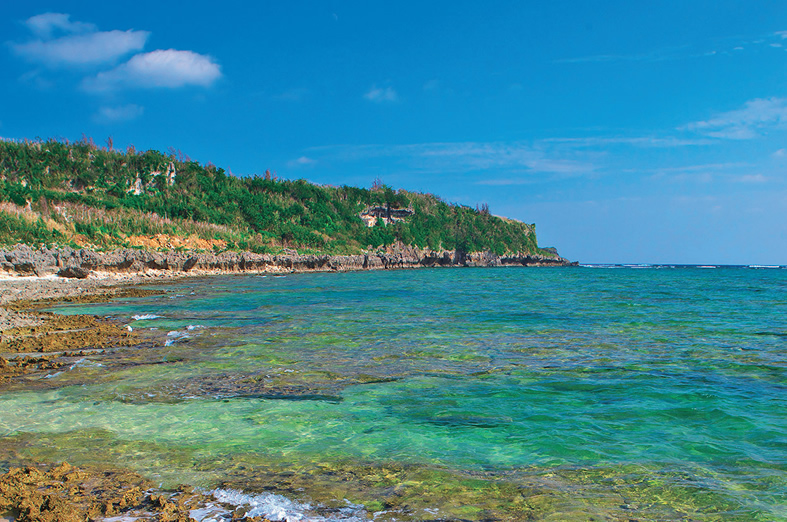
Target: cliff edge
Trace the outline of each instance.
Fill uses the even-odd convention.
[[[58,276],[70,278],[87,278],[92,272],[139,273],[151,270],[177,273],[200,272],[292,272],[315,271],[345,271],[431,267],[560,266],[575,265],[559,256],[552,257],[539,254],[506,255],[500,256],[490,252],[477,252],[467,253],[455,250],[440,250],[422,249],[397,243],[382,250],[354,255],[327,255],[299,254],[294,250],[281,254],[260,254],[249,252],[224,252],[220,253],[167,251],[159,252],[131,249],[118,249],[107,252],[98,252],[88,249],[74,249],[69,247],[32,249],[29,245],[19,244],[9,249],[0,250],[0,272],[14,276]]]

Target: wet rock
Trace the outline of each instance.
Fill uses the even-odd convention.
[[[78,315],[66,316],[54,314],[41,314],[43,324],[32,327],[25,327],[13,328],[3,332],[3,339],[0,343],[0,352],[7,353],[34,353],[71,351],[89,348],[105,348],[123,346],[134,346],[144,341],[134,332],[130,332],[122,326],[87,315]]]
[[[152,483],[134,472],[116,469],[77,468],[66,463],[62,463],[49,469],[33,466],[14,468],[0,477],[0,513],[9,513],[18,522],[82,522],[118,516],[128,520],[157,520],[161,522],[189,522],[189,509],[203,507],[211,500],[187,487],[168,494],[151,489]]]
[[[143,487],[146,488],[150,485],[140,476],[127,472],[96,472],[90,473],[63,463],[47,471],[36,467],[14,468],[0,477],[0,512],[10,511],[19,522],[29,521],[52,522],[80,522],[102,515],[114,513],[118,510],[139,504],[144,497]]]

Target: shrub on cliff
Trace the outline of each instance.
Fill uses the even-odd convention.
[[[203,240],[218,242],[219,248],[247,248],[259,251],[288,247],[332,253],[353,253],[369,247],[384,247],[397,241],[422,248],[509,253],[538,253],[534,226],[489,215],[488,211],[447,204],[435,196],[395,190],[378,182],[371,188],[317,186],[302,180],[291,181],[265,176],[236,177],[211,164],[202,165],[175,151],[166,154],[153,150],[140,152],[131,147],[122,152],[98,147],[88,138],[75,143],[54,140],[30,142],[0,141],[0,200],[38,212],[44,227],[29,225],[27,236],[41,242],[59,242],[65,237],[101,248],[129,245],[128,237],[137,234],[193,235]],[[366,227],[359,214],[370,206],[413,209],[415,214],[403,220]],[[0,229],[0,242],[11,242],[11,224]],[[81,219],[68,215],[67,205],[80,209]],[[19,221],[14,221],[14,230],[19,230]],[[93,217],[86,209],[96,209]]]

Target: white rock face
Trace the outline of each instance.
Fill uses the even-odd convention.
[[[143,190],[142,180],[141,179],[139,175],[137,175],[133,189],[133,193],[134,195],[138,195],[142,194]]]
[[[167,168],[166,175],[167,186],[173,186],[175,182],[176,172],[174,162],[170,162]]]

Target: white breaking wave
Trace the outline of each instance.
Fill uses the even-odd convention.
[[[326,517],[315,513],[311,504],[294,501],[275,493],[247,494],[237,490],[215,489],[212,493],[217,502],[234,506],[247,508],[245,518],[258,516],[276,522],[367,522],[369,518],[363,506],[347,503],[347,507],[339,509],[337,513]],[[190,511],[189,516],[199,522],[225,522],[231,519],[231,512],[215,504],[210,504],[203,508]]]
[[[138,315],[134,315],[133,314],[132,319],[137,320],[150,320],[160,318],[164,316],[153,314],[140,314]]]
[[[103,364],[86,358],[81,358],[72,364],[69,369],[73,370],[78,367],[103,367]]]
[[[171,331],[166,334],[168,338],[165,342],[165,346],[170,346],[176,342],[185,339],[192,338],[187,332],[183,331]]]
[[[196,330],[206,328],[201,325],[188,325],[184,331],[170,331],[166,334],[168,338],[165,343],[165,346],[170,346],[176,342],[185,339],[191,338],[190,332]]]

